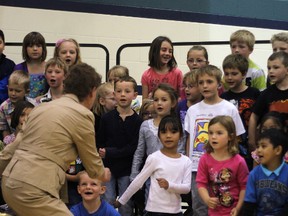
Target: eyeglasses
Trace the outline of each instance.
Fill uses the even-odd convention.
[[[192,63],[200,64],[208,61],[201,59],[189,59],[187,60],[188,62],[194,64]]]
[[[197,85],[187,84],[189,85],[183,85],[181,86],[185,89],[186,88],[191,89]]]

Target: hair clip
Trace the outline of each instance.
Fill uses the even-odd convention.
[[[66,40],[64,39],[59,39],[56,43],[56,47],[58,47]]]

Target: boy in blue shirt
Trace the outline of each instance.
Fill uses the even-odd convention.
[[[106,189],[106,188],[103,184],[99,179],[91,179],[85,171],[82,171],[79,175],[79,184],[77,188],[78,192],[81,196],[83,200],[83,201],[78,204],[74,205],[70,210],[73,214],[75,216],[120,216],[120,214],[109,204],[105,201],[100,199],[100,196],[105,193]]]
[[[288,165],[284,162],[283,158],[287,150],[287,144],[288,142],[287,135],[279,129],[272,128],[265,131],[260,135],[257,147],[257,151],[260,161],[260,165],[253,169],[249,176],[244,200],[244,204],[240,215],[250,216],[255,215],[255,210],[257,216],[272,215],[288,215]]]

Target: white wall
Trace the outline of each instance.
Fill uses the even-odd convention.
[[[173,42],[196,41],[228,41],[231,33],[239,29],[244,29],[241,27],[185,22],[150,19],[83,13],[58,11],[9,7],[0,6],[0,28],[5,32],[6,42],[22,42],[25,35],[31,31],[38,31],[42,33],[48,43],[55,43],[58,39],[71,37],[76,39],[80,43],[100,43],[107,47],[110,53],[110,67],[116,64],[116,51],[121,45],[126,43],[151,42],[156,37],[160,35],[168,36]],[[121,57],[121,64],[127,66],[130,70],[132,76],[140,83],[142,73],[148,66],[148,48],[131,48],[123,50]],[[85,48],[81,47],[82,60],[94,66],[98,72],[104,76],[105,72],[105,53],[102,49],[96,48]],[[220,67],[225,56],[231,53],[228,45],[226,46],[212,45],[214,46],[205,46],[208,50],[210,63]],[[250,57],[266,71],[266,63],[267,59],[271,53],[271,44],[265,45],[255,45],[254,52]],[[186,64],[186,56],[187,52],[190,47],[175,47],[175,56],[179,67],[184,73],[188,71]],[[253,28],[246,28],[255,34],[256,40],[270,40],[272,35],[282,30],[276,30]],[[21,51],[21,47],[6,47],[5,54],[17,63],[22,62]],[[52,57],[53,53],[53,48],[48,48],[48,58]]]

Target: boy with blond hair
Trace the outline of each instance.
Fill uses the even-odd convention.
[[[71,207],[70,211],[71,211],[74,216],[120,216],[120,214],[109,204],[105,201],[100,199],[102,198],[101,197],[104,193],[105,195],[106,187],[101,180],[97,178],[93,179],[89,177],[86,171],[83,171],[79,173],[79,183],[77,187],[78,192],[81,196],[82,198],[82,202]]]
[[[215,66],[211,65],[208,65],[197,70],[196,77],[198,87],[204,99],[198,103],[190,107],[187,112],[184,125],[185,131],[187,132],[186,153],[192,161],[192,197],[193,215],[207,216],[208,214],[207,207],[201,199],[196,186],[196,175],[200,158],[204,153],[204,147],[208,140],[208,124],[213,117],[220,115],[226,115],[231,116],[234,121],[236,127],[237,137],[245,132],[238,110],[234,105],[227,101],[220,98],[218,94],[218,87],[221,82],[222,74],[221,70]]]
[[[277,34],[272,35],[271,42],[273,53],[281,51],[283,51],[287,53],[288,53],[288,32],[281,32]]]
[[[23,100],[29,101],[31,103],[36,106],[37,104],[35,100],[26,96],[29,92],[30,86],[30,81],[28,73],[25,72],[21,70],[17,70],[13,72],[9,78],[8,83],[8,94],[9,98],[3,102],[0,106],[0,130],[2,133],[3,138],[16,130],[11,127],[11,115],[14,110],[16,102]]]
[[[262,92],[266,87],[266,79],[264,71],[256,64],[249,58],[250,54],[253,52],[255,41],[255,37],[253,33],[247,30],[239,30],[231,34],[230,39],[230,46],[232,54],[240,54],[245,57],[248,61],[249,62],[249,66],[246,77],[245,81],[247,86],[250,86],[258,89]]]

